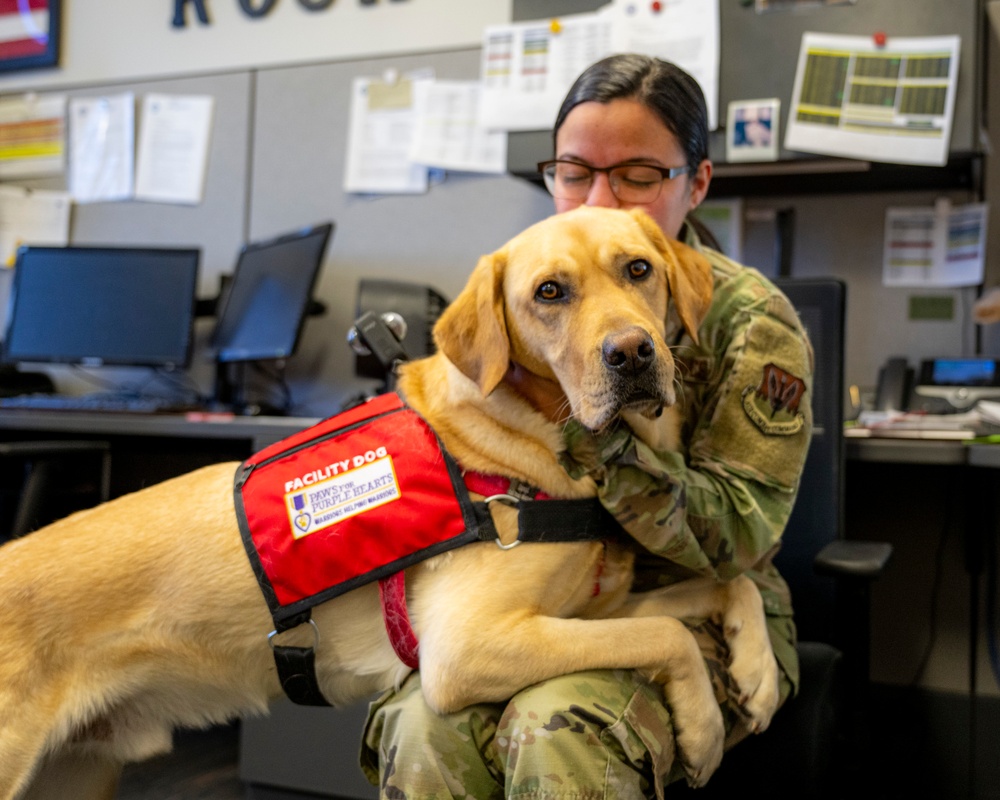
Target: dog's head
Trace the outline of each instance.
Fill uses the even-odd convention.
[[[646,212],[582,207],[541,221],[507,243],[501,250],[480,260],[466,286],[437,322],[434,333],[438,349],[488,395],[503,379],[512,361],[542,377],[558,380],[570,403],[574,417],[588,427],[599,430],[625,409],[650,414],[674,401],[674,364],[663,335],[669,298],[686,329],[694,339],[711,300],[711,276],[708,262],[690,247],[667,240]]]

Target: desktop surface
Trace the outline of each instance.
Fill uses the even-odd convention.
[[[160,397],[136,395],[124,395],[112,393],[99,393],[87,395],[64,395],[53,393],[31,393],[0,398],[0,410],[62,411],[67,412],[166,414],[175,414],[203,410],[201,404],[184,402]]]
[[[136,437],[237,440],[250,442],[251,451],[259,450],[318,422],[317,418],[249,416],[201,411],[181,414],[114,414],[94,412],[59,411],[41,411],[26,409],[0,409],[0,439],[5,431],[11,434],[22,432],[41,434],[117,437]]]

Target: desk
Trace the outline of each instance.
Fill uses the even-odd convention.
[[[977,695],[981,596],[981,586],[985,570],[994,568],[996,549],[992,542],[998,534],[997,484],[1000,477],[1000,445],[971,443],[955,440],[910,439],[898,438],[848,438],[844,441],[846,458],[854,461],[943,466],[962,470],[956,483],[959,496],[956,506],[962,515],[960,526],[963,544],[965,570],[969,579],[968,618],[969,650],[968,654],[969,738],[968,776],[972,796],[976,796]]]
[[[870,437],[872,438],[845,438],[845,457],[850,460],[878,462],[947,465],[963,465],[968,463],[970,445],[958,440],[940,440]],[[993,445],[978,445],[979,448],[992,449]],[[996,466],[1000,466],[999,459]]]
[[[4,410],[0,415],[0,441],[18,441],[29,439],[77,438],[107,440],[111,445],[111,496],[115,497],[208,464],[231,460],[239,460],[316,422],[314,418],[276,417],[248,417],[215,415],[200,420],[189,415],[72,412],[19,410]]]
[[[279,417],[249,417],[216,415],[201,419],[185,415],[159,414],[102,413],[18,410],[4,410],[0,415],[0,438],[8,438],[5,434],[15,432],[29,432],[33,434],[144,437],[174,437],[190,439],[227,441],[245,441],[255,451],[263,448],[316,422],[313,418]]]

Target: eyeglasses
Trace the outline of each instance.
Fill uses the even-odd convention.
[[[595,178],[595,173],[606,173],[613,193],[620,202],[632,204],[649,204],[657,199],[664,181],[673,179],[690,171],[689,166],[666,168],[642,164],[625,164],[606,167],[594,167],[577,161],[557,160],[541,161],[536,168],[542,173],[546,187],[552,196],[559,199],[583,202],[587,199]]]

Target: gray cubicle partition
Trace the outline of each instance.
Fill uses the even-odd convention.
[[[983,146],[979,136],[982,113],[985,20],[982,0],[854,0],[850,3],[805,4],[801,7],[774,5],[777,10],[757,14],[754,3],[741,0],[720,0],[719,128],[725,128],[727,105],[732,101],[771,98],[781,99],[782,142],[803,34],[809,32],[863,36],[918,37],[959,34],[961,41],[958,82],[950,149],[955,154],[979,153]],[[604,0],[513,0],[512,18],[521,21],[594,10],[606,4]],[[550,137],[545,133],[517,134],[509,164],[511,172],[531,171],[537,161],[548,157]],[[717,164],[725,161],[725,139],[721,130],[712,135],[711,156]],[[804,156],[782,149],[780,157],[785,160]]]
[[[424,195],[365,197],[345,194],[342,187],[352,78],[382,76],[386,70],[433,69],[438,78],[478,79],[480,48],[361,60],[338,60],[253,70],[64,89],[71,98],[124,91],[211,94],[217,102],[204,202],[194,207],[132,202],[78,205],[73,213],[72,244],[194,244],[203,248],[202,295],[216,293],[220,274],[230,271],[244,241],[269,237],[299,226],[332,219],[338,224],[318,285],[318,297],[329,307],[326,315],[308,320],[299,352],[287,366],[296,414],[322,417],[373,382],[356,380],[343,338],[353,319],[358,278],[369,277],[423,281],[453,298],[480,254],[492,251],[517,231],[551,213],[551,201],[540,188],[512,177],[450,173]],[[819,179],[811,195],[773,195],[773,177],[764,176],[757,182],[764,199],[751,199],[758,216],[793,205],[798,211],[793,247],[793,275],[835,275],[863,287],[848,309],[847,383],[873,384],[877,367],[888,355],[939,356],[968,353],[967,291],[942,289],[927,292],[955,296],[956,319],[945,321],[908,320],[908,292],[880,286],[882,222],[887,205],[930,205],[943,193],[956,204],[979,199],[978,186],[927,187],[924,192],[825,196]],[[788,96],[802,30],[899,35],[958,33],[962,38],[960,85],[952,143],[953,154],[980,151],[983,43],[982,0],[861,0],[847,5],[811,6],[760,15],[740,0],[721,0],[722,29],[720,107],[733,98]],[[594,8],[600,0],[514,0],[513,19],[536,18]],[[524,148],[514,135],[510,151],[531,164],[551,153],[550,134],[542,132],[533,147]],[[207,392],[212,376],[211,367],[196,355],[195,379]],[[755,264],[768,271],[770,253],[750,253]],[[31,182],[33,186],[61,188],[62,179]],[[204,343],[211,320],[200,323],[198,343]],[[57,380],[73,384],[73,375],[62,370]]]
[[[438,79],[469,80],[478,79],[480,50],[474,49],[439,54],[323,64],[262,71],[257,74],[253,175],[250,209],[251,230],[267,235],[301,223],[301,219],[333,218],[338,224],[317,294],[330,306],[326,316],[309,321],[301,350],[290,367],[295,391],[314,413],[344,398],[345,392],[374,384],[353,379],[353,360],[343,341],[354,315],[359,278],[383,278],[428,283],[450,299],[458,293],[479,257],[496,249],[523,228],[552,213],[551,200],[544,191],[512,177],[450,173],[423,196],[350,196],[343,191],[351,81],[358,76],[381,77],[390,66],[400,72],[431,66]]]
[[[124,245],[197,246],[202,249],[201,294],[207,295],[218,290],[218,275],[232,269],[238,251],[249,231],[247,222],[248,192],[251,180],[248,168],[251,143],[252,75],[244,72],[67,89],[62,92],[71,98],[115,95],[131,91],[137,100],[137,125],[141,125],[141,101],[143,96],[154,93],[204,95],[214,97],[214,114],[203,201],[195,206],[145,202],[104,202],[74,205],[71,221],[71,243],[77,245],[105,244]],[[65,179],[61,176],[26,182],[33,188],[65,189]]]
[[[148,93],[207,94],[215,98],[214,122],[203,203],[193,206],[135,202],[109,202],[74,206],[71,229],[71,244],[114,244],[195,245],[203,249],[200,295],[208,298],[218,292],[220,275],[232,271],[240,245],[328,219],[338,223],[317,287],[317,297],[328,307],[325,315],[307,321],[299,353],[287,364],[296,415],[327,416],[355,393],[373,388],[375,382],[356,380],[344,336],[353,321],[358,279],[372,277],[427,282],[449,298],[458,292],[480,255],[494,250],[518,231],[552,212],[551,202],[544,191],[508,175],[447,174],[421,196],[360,196],[344,193],[343,182],[352,79],[359,76],[380,77],[390,70],[432,69],[437,78],[477,80],[479,72],[479,48],[420,55],[310,64],[180,78],[65,89],[69,97],[135,93],[138,102]],[[191,374],[206,392],[211,388],[212,370],[198,351]],[[60,387],[87,388],[73,372],[56,368],[52,371]],[[33,188],[66,188],[63,177],[27,182]],[[196,347],[203,346],[213,322],[207,319],[199,324]]]

